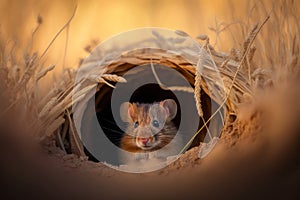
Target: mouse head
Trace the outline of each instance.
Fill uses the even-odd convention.
[[[128,123],[127,134],[134,139],[136,145],[140,148],[145,150],[154,148],[161,142],[159,138],[160,137],[158,133],[164,128],[165,123],[169,122],[176,116],[177,112],[177,106],[176,102],[172,99],[167,99],[158,103],[146,104],[132,103],[126,102],[121,105],[120,110],[120,115],[122,120]]]
[[[153,118],[157,118],[155,119],[161,121],[169,121],[173,119],[176,116],[177,112],[177,106],[176,102],[172,99],[167,99],[158,103],[148,104],[143,104],[126,102],[121,105],[120,109],[120,113],[121,119],[125,122],[132,123],[138,120],[139,121],[145,122],[147,123],[149,119],[148,120],[149,116],[153,121]]]

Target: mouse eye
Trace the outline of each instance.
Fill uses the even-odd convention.
[[[159,122],[157,120],[153,120],[152,123],[153,126],[155,127],[159,127]]]
[[[134,125],[134,128],[137,128],[139,126],[139,122],[137,120]]]

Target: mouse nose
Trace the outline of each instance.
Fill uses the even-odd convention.
[[[149,139],[150,138],[140,138],[140,141],[145,145],[148,143]]]

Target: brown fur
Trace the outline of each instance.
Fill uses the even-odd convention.
[[[154,151],[160,149],[169,143],[175,136],[177,132],[177,129],[171,120],[174,118],[177,112],[177,108],[176,104],[174,100],[169,99],[158,103],[149,104],[129,103],[125,103],[121,107],[121,116],[124,121],[128,122],[128,126],[126,132],[121,140],[120,147],[125,150],[131,152],[149,152]],[[150,146],[145,147],[139,143],[139,138],[148,138],[149,142],[147,144]],[[153,120],[157,120],[159,124],[159,127],[153,127]],[[137,121],[139,126],[135,128],[134,125]]]

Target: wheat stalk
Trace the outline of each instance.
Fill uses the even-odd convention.
[[[255,38],[258,30],[258,23],[256,23],[251,30],[248,35],[243,45],[244,46],[243,51],[242,55],[243,54],[244,55],[248,48],[251,41],[254,36]],[[251,78],[251,72],[250,68],[249,57],[247,56],[246,55],[245,62],[248,72],[248,79],[250,82]],[[250,52],[252,53],[251,50]],[[252,54],[251,56],[253,56]]]
[[[250,47],[252,44],[257,35],[268,20],[270,17],[270,13],[265,19],[261,25],[259,27],[257,32],[256,30],[254,37],[253,36],[248,44],[248,48],[247,46],[246,50],[243,55],[239,65],[233,77],[231,87],[230,85],[229,91],[226,95],[226,97],[224,101],[220,104],[218,108],[209,118],[204,124],[193,136],[188,142],[182,149],[179,154],[182,154],[188,147],[196,137],[203,129],[205,126],[206,128],[208,124],[213,118],[217,113],[219,113],[228,100],[229,98],[229,96],[233,88],[236,81],[237,76],[240,69],[245,58],[246,58],[247,54],[250,49]]]
[[[195,82],[194,86],[195,84],[194,97],[196,102],[196,106],[198,113],[199,116],[202,117],[203,117],[203,112],[201,102],[201,76],[198,70],[198,68],[195,73]]]
[[[55,67],[55,65],[52,65],[44,69],[39,72],[38,73],[36,79],[36,81],[38,81],[42,78],[47,75],[48,72],[52,71]]]
[[[104,74],[100,76],[106,80],[114,82],[118,82],[125,83],[127,82],[126,79],[120,76],[113,74]]]

